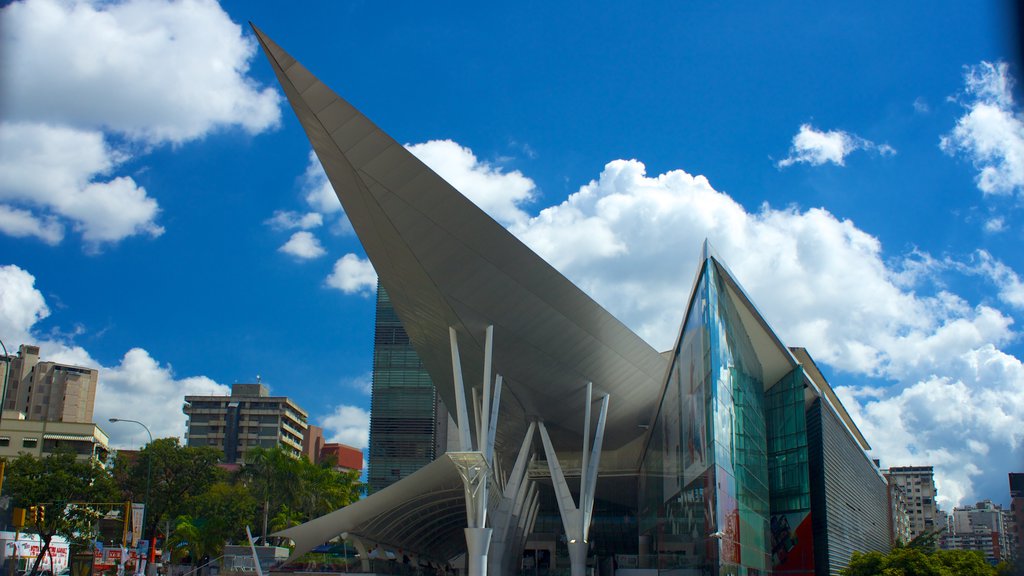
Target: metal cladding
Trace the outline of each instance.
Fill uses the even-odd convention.
[[[546,420],[557,450],[578,448],[583,424],[573,415],[582,413],[585,382],[593,382],[595,394],[611,394],[615,399],[608,416],[603,470],[637,471],[645,423],[650,420],[666,369],[666,360],[634,333],[333,91],[261,32],[253,28],[326,173],[414,345],[447,405],[454,406],[448,327],[456,327],[463,350],[463,371],[468,382],[481,381],[485,326],[494,324],[494,371],[504,375],[508,392],[502,406],[502,426],[497,439],[499,457],[506,458],[516,449],[529,419]]]

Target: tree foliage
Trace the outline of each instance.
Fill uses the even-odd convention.
[[[985,561],[983,554],[979,551],[949,550],[940,550],[928,552],[918,547],[902,547],[893,549],[888,555],[875,552],[864,553],[854,552],[848,567],[841,571],[842,576],[997,576],[996,569]]]
[[[42,569],[41,562],[47,553],[53,537],[58,535],[73,541],[87,540],[97,516],[96,508],[86,503],[116,503],[124,500],[107,470],[94,460],[80,462],[72,452],[58,452],[42,458],[24,454],[7,463],[4,485],[5,491],[14,496],[14,505],[25,508],[43,506],[43,518],[29,523],[25,530],[39,535],[42,542],[39,554],[30,570],[33,575]]]
[[[97,518],[112,508],[86,506],[82,503],[104,502],[116,507],[126,502],[145,502],[148,470],[152,466],[145,534],[152,534],[164,521],[171,525],[166,545],[175,561],[188,556],[194,561],[219,555],[225,543],[245,541],[245,530],[262,516],[264,532],[285,529],[356,502],[364,490],[357,473],[338,472],[330,463],[314,464],[305,458],[295,458],[280,448],[251,450],[239,474],[232,477],[217,465],[221,452],[208,448],[182,446],[176,438],[156,439],[139,451],[118,454],[110,471],[95,461],[83,461],[68,453],[59,453],[40,458],[25,454],[7,463],[4,493],[14,495],[14,506],[25,507],[42,504],[46,506],[45,520],[25,529],[40,535],[44,543],[39,558],[44,557],[54,534],[68,538],[73,544],[84,545],[93,537]],[[42,569],[37,559],[35,570]]]
[[[128,456],[119,453],[114,464],[114,476],[126,499],[136,502],[143,502],[146,497],[146,487],[150,464],[152,464],[152,473],[144,533],[150,535],[161,522],[170,522],[187,513],[184,506],[190,498],[203,494],[211,485],[226,478],[226,473],[216,465],[222,454],[213,448],[181,446],[177,438],[160,438],[147,445],[141,450]]]

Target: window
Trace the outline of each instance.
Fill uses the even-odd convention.
[[[24,438],[22,441],[22,448],[36,448],[38,444],[38,439],[34,438]]]
[[[10,445],[10,438],[6,437],[0,437],[0,447],[6,447]]]

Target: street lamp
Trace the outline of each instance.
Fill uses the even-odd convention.
[[[2,413],[6,399],[7,385],[8,385],[11,362],[10,356],[2,340],[0,340],[0,345],[3,349],[3,357],[6,364],[4,371],[3,386],[2,391],[0,391],[0,421],[2,421]]]
[[[145,532],[145,521],[149,511],[150,503],[150,492],[152,469],[152,463],[153,455],[151,454],[147,459],[147,476],[142,525],[143,535]],[[146,574],[151,574],[151,567],[155,559],[155,534],[156,530],[155,525],[149,545],[149,551],[146,569]],[[152,433],[147,426],[140,421],[128,419],[109,418],[109,422],[113,423],[124,422],[128,422],[137,424],[143,427],[146,431],[149,437],[149,444],[151,445],[153,441]]]

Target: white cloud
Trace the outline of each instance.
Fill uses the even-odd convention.
[[[972,256],[971,260],[965,263],[955,262],[950,259],[946,261],[948,265],[965,274],[982,276],[990,280],[997,288],[999,297],[1002,301],[1015,307],[1024,309],[1024,283],[1014,270],[984,250],[978,250]]]
[[[93,245],[117,241],[136,234],[159,236],[164,230],[154,222],[160,210],[156,202],[128,176],[104,180],[98,178],[111,172],[124,157],[107,146],[101,133],[41,124],[0,122],[0,199],[42,212],[42,216],[28,213],[28,217],[42,224],[42,230],[52,241],[61,228],[55,217],[71,221],[87,243]]]
[[[323,222],[323,218],[322,214],[315,212],[310,212],[303,214],[291,211],[283,211],[279,210],[274,212],[273,216],[264,223],[278,230],[291,230],[295,229],[308,230],[322,226]]]
[[[286,243],[279,248],[279,251],[286,253],[301,259],[314,259],[324,255],[326,252],[317,238],[307,231],[299,231],[294,233]]]
[[[792,146],[788,156],[776,164],[781,168],[797,163],[807,163],[813,166],[817,166],[830,162],[840,166],[845,165],[845,157],[856,150],[874,150],[883,156],[896,154],[896,150],[888,144],[882,144],[878,145],[868,140],[841,130],[819,131],[809,124],[803,124],[792,140]]]
[[[50,245],[55,245],[60,243],[64,235],[64,229],[54,216],[38,217],[27,210],[23,210],[0,204],[0,232],[15,237],[35,237]]]
[[[108,434],[114,447],[134,448],[149,440],[144,432],[133,425],[107,423],[110,417],[129,418],[142,421],[149,427],[155,438],[169,436],[184,437],[186,417],[178,407],[184,395],[227,394],[230,389],[204,376],[178,378],[169,365],[162,365],[144,349],[134,348],[128,351],[116,366],[104,367],[80,347],[60,340],[48,339],[34,329],[36,324],[50,314],[42,293],[35,286],[35,276],[15,265],[0,266],[0,331],[10,352],[15,354],[20,344],[38,344],[44,360],[100,369],[94,419]]]
[[[376,291],[377,275],[371,263],[367,260],[350,253],[336,261],[332,273],[326,278],[326,284],[330,287],[338,289],[347,294],[369,295]]]
[[[121,447],[135,447],[149,440],[147,436],[131,424],[108,423],[109,418],[129,418],[143,422],[147,425],[155,438],[172,436],[183,437],[187,418],[180,408],[184,395],[230,395],[230,388],[204,376],[177,378],[170,365],[162,365],[145,350],[140,348],[133,348],[126,353],[117,366],[101,368],[96,400],[95,419],[111,437],[113,445]]]
[[[611,161],[599,176],[560,204],[548,208],[511,230],[658,349],[668,349],[674,340],[697,265],[701,242],[707,237],[769,322],[788,345],[806,346],[815,358],[840,370],[834,385],[842,385],[843,372],[883,378],[892,383],[858,399],[888,416],[878,415],[879,429],[867,437],[876,447],[875,455],[889,462],[908,454],[927,464],[926,458],[936,458],[941,480],[948,496],[980,497],[978,483],[1007,471],[1007,449],[1020,456],[1022,443],[1007,444],[1008,433],[989,424],[1023,418],[1024,380],[1016,379],[1018,360],[998,349],[1015,338],[1011,317],[991,305],[973,304],[946,290],[929,295],[918,287],[933,282],[939,272],[986,276],[999,286],[1004,302],[1014,302],[1020,286],[1018,277],[999,262],[979,256],[964,268],[917,252],[887,260],[878,239],[823,209],[776,209],[766,205],[752,213],[710,185],[706,178],[677,170],[649,178],[639,161]],[[900,432],[898,421],[884,429],[885,417],[893,419],[912,397],[917,418],[936,433],[917,438]],[[956,399],[956,407],[973,416],[958,421],[963,440],[951,441],[935,425]],[[947,403],[921,403],[923,392],[934,388],[948,395]],[[992,422],[982,422],[985,409],[994,413]],[[997,371],[1009,379],[992,380]]]
[[[368,448],[370,416],[369,412],[357,406],[339,405],[334,408],[334,412],[320,420],[320,424],[324,429],[328,443],[342,443],[360,449]]]
[[[995,490],[1005,490],[1005,472],[1011,471],[1024,453],[1024,429],[1019,425],[1024,419],[1024,367],[1018,359],[1002,352],[989,344],[963,351],[941,367],[945,375],[927,377],[891,394],[875,398],[858,397],[854,388],[838,387],[837,392],[872,445],[874,454],[883,456],[883,466],[897,466],[931,464],[935,466],[939,491],[938,500],[948,512],[953,505],[985,496],[993,498]]]
[[[372,393],[372,372],[368,372],[357,377],[345,379],[342,383],[346,388],[350,388],[368,396]]]
[[[246,73],[257,47],[213,0],[126,0],[114,2],[87,1],[25,0],[0,8],[5,33],[0,36],[0,59],[5,81],[0,84],[4,121],[0,128],[0,200],[9,204],[0,218],[0,231],[15,237],[35,236],[52,245],[62,240],[65,223],[81,234],[88,251],[137,235],[159,236],[164,230],[156,222],[159,204],[130,177],[115,174],[130,155],[108,146],[114,137],[141,151],[164,143],[180,144],[201,138],[216,130],[238,126],[252,134],[274,127],[279,121],[279,95],[274,89],[258,87]]]
[[[28,272],[15,265],[0,266],[0,333],[10,353],[15,353],[19,344],[29,343],[32,339],[29,335],[32,328],[37,322],[49,316],[50,312],[42,294],[35,286],[35,278]]]
[[[528,216],[520,207],[532,200],[535,187],[534,182],[518,171],[504,172],[501,168],[479,160],[470,149],[449,140],[432,140],[425,143],[406,145],[408,150],[493,218],[506,226],[525,221]]]
[[[277,125],[280,119],[279,96],[275,89],[258,87],[247,75],[250,62],[256,53],[256,45],[214,0],[127,0],[115,2],[28,0],[7,5],[3,10],[4,30],[2,48],[5,82],[0,85],[0,101],[5,102],[5,117],[36,122],[57,123],[92,130],[108,130],[153,144],[168,142],[180,143],[199,138],[220,127],[239,126],[253,134]]]
[[[998,233],[1006,231],[1007,228],[1004,217],[994,217],[987,220],[984,225],[983,228],[986,233]]]
[[[1012,84],[1007,64],[1003,62],[992,63],[983,62],[978,65],[967,67],[965,73],[965,91],[962,103],[966,110],[951,132],[940,139],[940,148],[950,155],[961,154],[970,160],[979,171],[976,181],[978,188],[985,194],[1005,194],[1020,193],[1024,188],[1024,120],[1015,107],[1011,90]]]

